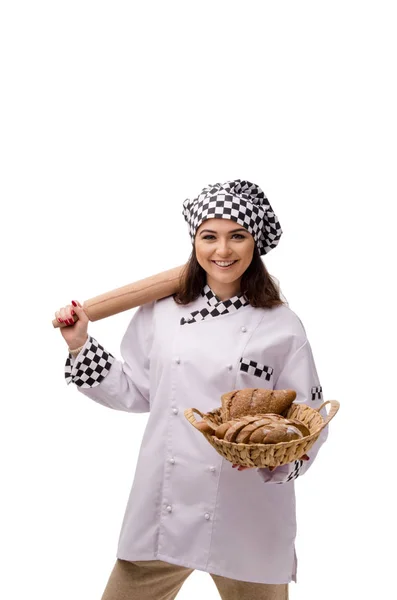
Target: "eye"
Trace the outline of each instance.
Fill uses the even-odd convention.
[[[211,234],[207,234],[201,238],[204,239],[212,238],[215,237]],[[235,235],[234,233],[232,237],[237,236],[244,239],[245,237],[244,235],[236,233]]]

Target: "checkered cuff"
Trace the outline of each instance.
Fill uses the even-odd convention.
[[[257,471],[265,483],[274,483],[281,484],[289,482],[296,479],[300,475],[302,466],[303,464],[303,460],[297,460],[293,462],[283,465],[282,465],[271,471],[267,468],[258,468]]]
[[[115,357],[104,349],[102,345],[98,343],[96,339],[88,335],[88,340],[79,354],[75,358],[69,353],[65,366],[64,376],[67,384],[73,383],[82,388],[90,388],[98,386],[109,372],[114,361]]]

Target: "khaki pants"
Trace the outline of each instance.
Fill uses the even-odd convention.
[[[173,600],[177,595],[184,582],[193,571],[192,569],[157,560],[149,561],[137,561],[133,562],[117,559],[109,579],[101,600]],[[222,600],[288,600],[288,584],[268,584],[245,582],[211,574]]]

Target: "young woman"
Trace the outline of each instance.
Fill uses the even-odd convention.
[[[184,409],[195,406],[205,413],[220,405],[222,393],[241,388],[295,389],[296,400],[317,408],[323,403],[322,392],[310,345],[301,321],[282,299],[260,256],[277,246],[282,233],[279,222],[262,190],[250,181],[235,180],[206,187],[195,199],[183,202],[183,214],[188,225],[193,248],[177,294],[137,307],[121,342],[122,360],[118,360],[87,332],[88,320],[80,303],[75,301],[56,312],[56,318],[71,325],[60,330],[69,347],[65,368],[66,381],[77,386],[78,391],[104,406],[118,410],[150,413],[143,438],[134,479],[120,534],[116,561],[102,600],[155,600],[175,598],[184,581],[195,568],[210,573],[223,600],[287,600],[289,582],[296,581],[297,566],[295,548],[296,525],[294,480],[308,470],[327,435],[327,427],[305,459],[273,469],[237,469],[217,453],[184,417]],[[71,318],[74,310],[79,318],[74,325]]]

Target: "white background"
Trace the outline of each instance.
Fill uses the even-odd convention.
[[[99,600],[115,560],[117,542],[147,415],[112,411],[80,395],[62,378],[67,345],[52,324],[55,310],[76,298],[80,301],[184,263],[191,251],[188,229],[181,213],[183,199],[197,195],[205,185],[240,178],[258,183],[268,197],[284,230],[279,246],[263,259],[291,306],[305,324],[326,399],[338,398],[342,407],[330,426],[330,437],[307,475],[296,482],[298,521],[298,583],[289,585],[292,600],[391,597],[394,591],[396,520],[394,425],[396,320],[394,303],[396,168],[396,24],[393,2],[306,1],[292,2],[178,1],[4,1],[0,11],[1,91],[1,243],[2,269],[1,316],[2,413],[1,424],[1,598]],[[89,331],[118,358],[120,341],[135,309],[91,324]],[[179,593],[178,600],[220,597],[208,573],[195,570]]]

